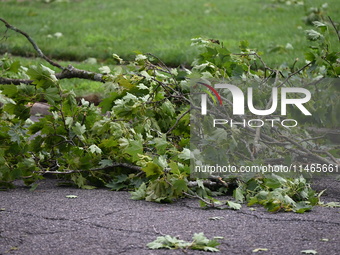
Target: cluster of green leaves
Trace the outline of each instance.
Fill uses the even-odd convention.
[[[242,201],[246,198],[249,206],[256,204],[263,205],[267,210],[272,212],[283,211],[293,211],[297,213],[302,213],[311,210],[311,208],[319,203],[319,197],[303,177],[295,178],[284,178],[276,174],[272,174],[269,176],[264,176],[257,178],[253,178],[242,184],[233,192],[236,199]],[[246,188],[243,187],[245,184]]]
[[[25,177],[26,184],[32,182],[45,171],[58,170],[59,172],[74,171],[71,175],[71,179],[81,188],[93,188],[87,183],[93,183],[97,186],[106,184],[110,180],[118,182],[127,181],[125,176],[119,176],[120,172],[114,174],[91,170],[98,168],[108,168],[114,163],[118,162],[140,167],[145,173],[147,178],[156,180],[165,168],[171,167],[174,175],[183,181],[188,174],[188,152],[186,148],[189,142],[189,118],[184,113],[188,111],[189,105],[184,98],[177,70],[167,70],[146,67],[152,64],[146,56],[138,55],[127,73],[119,72],[108,76],[107,86],[108,90],[107,96],[98,108],[84,100],[77,102],[75,95],[72,91],[63,91],[52,70],[44,66],[32,66],[27,69],[26,75],[33,80],[34,86],[22,84],[18,86],[12,85],[6,85],[2,86],[1,102],[3,103],[1,125],[5,128],[1,129],[1,159],[2,163],[1,176],[2,185],[7,186],[16,179]],[[46,115],[34,123],[28,119],[31,104],[43,98],[50,106],[51,115]],[[12,71],[14,64],[3,58],[3,70]],[[129,175],[128,179],[134,180],[134,175]],[[181,186],[182,182],[178,181],[174,185]],[[158,186],[166,185],[158,180]],[[135,185],[141,185],[136,180]]]
[[[282,176],[275,174],[266,174],[264,175],[250,176],[236,179],[237,185],[233,192],[234,201],[227,200],[225,201],[209,195],[203,196],[206,198],[200,200],[201,207],[206,208],[227,209],[240,210],[243,203],[247,202],[248,207],[256,204],[264,206],[268,211],[273,212],[285,211],[286,212],[292,211],[298,213],[303,213],[312,209],[313,206],[320,204],[320,197],[323,192],[317,194],[310,186],[310,185],[305,178],[301,176],[297,178]]]
[[[308,102],[307,107],[313,112],[312,116],[303,116],[298,108],[290,108],[287,118],[297,119],[300,125],[312,125],[316,127],[338,127],[340,123],[338,117],[340,113],[340,97],[338,81],[340,64],[339,59],[339,51],[330,44],[330,24],[315,22],[316,28],[320,31],[310,30],[306,31],[307,35],[315,32],[319,35],[312,43],[306,55],[307,65],[297,73],[296,67],[283,65],[276,71],[266,67],[261,58],[260,54],[249,48],[249,43],[243,40],[240,44],[241,54],[233,54],[221,45],[200,39],[195,39],[194,43],[203,46],[204,50],[195,63],[190,77],[207,81],[207,83],[216,80],[230,81],[238,86],[241,90],[246,91],[250,83],[254,89],[261,92],[252,97],[257,109],[265,109],[271,96],[272,86],[299,87],[305,87],[312,93],[313,99]],[[236,126],[227,129],[219,128],[212,129],[208,124],[212,122],[212,117],[204,125],[200,114],[192,115],[192,139],[196,139],[198,143],[196,147],[192,147],[194,156],[197,161],[202,161],[212,163],[209,165],[215,165],[219,159],[226,160],[232,165],[246,165],[261,164],[265,158],[279,158],[284,159],[285,163],[292,163],[292,154],[285,147],[268,146],[262,143],[255,162],[250,149],[255,144],[248,139],[244,139],[247,135],[247,130]],[[272,132],[270,127],[263,126],[260,131],[280,140],[280,136],[291,136],[292,132],[303,141],[303,136],[311,136],[300,129],[289,130],[278,126],[279,133]],[[232,109],[225,106],[223,110],[219,109],[219,119],[229,119]],[[232,96],[229,91],[219,90],[220,95],[227,99],[232,100]],[[216,104],[216,98],[208,91],[204,91],[210,95],[211,104]],[[308,144],[303,142],[302,146],[316,146],[312,141]],[[222,148],[227,148],[229,152],[226,156]],[[339,152],[335,152],[334,157],[340,157]],[[206,134],[209,138],[205,139],[201,134]],[[252,117],[251,113],[247,112],[247,117]],[[276,112],[273,118],[281,113]],[[272,78],[272,81],[263,77]],[[203,150],[200,144],[204,144]]]
[[[331,35],[330,34],[334,30],[329,28],[330,25],[325,22],[313,21],[313,25],[315,26],[317,30],[311,29],[306,31],[307,39],[315,43],[310,46],[310,51],[305,54],[306,60],[312,62],[314,68],[312,69],[315,73],[314,69],[320,69],[316,71],[318,71],[319,75],[324,75],[327,77],[331,77],[335,78],[340,76],[340,64],[338,60],[339,56],[339,49],[338,45],[332,45],[330,39]]]
[[[317,21],[313,21],[315,29],[306,30],[307,39],[311,42],[309,49],[305,54],[306,61],[310,64],[310,68],[304,72],[304,77],[316,80],[320,79],[321,84],[317,82],[308,87],[314,98],[308,103],[308,107],[313,110],[313,116],[312,120],[319,126],[328,127],[337,127],[340,125],[340,121],[338,117],[340,114],[340,87],[336,78],[340,78],[340,63],[339,61],[340,53],[338,45],[332,45],[330,40],[333,30],[332,25],[329,23]],[[320,77],[327,77],[329,80],[322,79],[321,81]]]
[[[317,7],[311,7],[306,10],[306,15],[307,16],[303,17],[303,21],[308,25],[314,25],[312,24],[316,21],[320,21],[321,22],[325,21],[327,14],[328,5],[327,3],[323,3],[323,4]]]
[[[217,241],[217,239],[221,239],[224,237],[214,237],[214,239],[209,240],[204,234],[203,232],[200,233],[194,233],[193,237],[192,238],[192,242],[188,242],[183,240],[178,239],[169,235],[161,236],[157,237],[157,239],[147,244],[147,247],[151,249],[181,249],[185,250],[189,249],[196,250],[200,250],[210,252],[217,252],[220,250],[216,247],[221,244]]]

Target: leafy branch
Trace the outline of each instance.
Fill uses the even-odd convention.
[[[214,238],[210,240],[206,238],[203,232],[199,233],[194,233],[193,237],[192,238],[192,242],[187,242],[183,240],[178,239],[178,238],[167,235],[157,237],[157,239],[152,242],[148,243],[147,246],[150,249],[183,249],[184,251],[188,249],[196,250],[200,250],[210,252],[216,252],[220,251],[216,247],[221,244],[216,240],[221,239],[223,239],[223,237],[214,237]]]
[[[267,109],[274,100],[269,96],[271,87],[295,86],[291,81],[297,82],[306,77],[313,78],[325,70],[336,71],[336,64],[331,57],[321,65],[334,65],[318,68],[320,56],[328,56],[324,48],[311,57],[310,62],[297,70],[292,68],[288,71],[268,67],[259,54],[249,48],[247,42],[241,42],[241,54],[233,54],[220,44],[213,43],[205,46],[190,70],[181,68],[170,68],[152,54],[140,54],[127,65],[127,69],[104,75],[77,69],[72,66],[58,67],[62,71],[58,73],[43,65],[24,67],[18,62],[5,58],[1,61],[0,94],[0,187],[11,188],[15,180],[22,179],[29,186],[45,174],[56,174],[72,181],[80,188],[106,187],[116,190],[124,189],[131,190],[131,198],[157,202],[171,202],[184,196],[199,199],[202,207],[224,209],[240,209],[242,203],[261,204],[271,211],[287,211],[304,212],[320,201],[303,178],[291,179],[275,175],[256,174],[250,177],[238,174],[236,179],[229,176],[217,176],[210,172],[203,178],[198,178],[192,174],[191,164],[197,161],[210,160],[216,155],[234,165],[252,166],[266,163],[277,164],[297,164],[306,165],[316,163],[339,165],[339,151],[335,148],[328,148],[321,136],[315,137],[304,130],[286,128],[281,126],[232,128],[225,126],[212,131],[197,113],[202,109],[194,98],[196,90],[202,93],[194,82],[198,79],[213,83],[217,81],[233,82],[239,78],[237,85],[244,90],[248,81],[259,80],[260,95],[255,96],[254,101],[260,102],[259,107]],[[63,91],[59,83],[60,79],[79,78],[104,82],[109,81],[116,86],[114,91],[108,89],[101,103],[97,106],[83,99],[79,101],[73,91]],[[317,94],[322,89],[326,93],[309,105],[316,113],[312,122],[323,120],[336,112],[336,108],[331,103],[325,108],[323,103],[332,98],[333,102],[339,102],[332,84],[312,82],[303,84]],[[209,96],[208,101],[210,118],[217,117],[243,122],[252,115],[232,116],[232,104],[229,93],[221,93],[224,107],[215,107],[214,96]],[[30,109],[33,103],[43,98],[49,104],[49,113],[34,122],[30,120]],[[1,19],[5,26],[25,36],[42,58],[53,65],[29,36]],[[233,192],[235,201],[220,201],[213,196]],[[301,118],[301,126],[311,124]],[[21,75],[27,76],[27,80],[17,79]],[[272,84],[270,77],[276,77]],[[278,119],[277,115],[267,117]]]

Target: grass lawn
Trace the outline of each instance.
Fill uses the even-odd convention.
[[[111,58],[111,54],[115,53],[128,60],[132,58],[136,51],[154,53],[169,65],[190,64],[195,56],[195,50],[190,45],[190,38],[199,37],[218,39],[223,42],[226,47],[236,52],[240,40],[248,40],[251,47],[263,52],[265,61],[272,66],[277,66],[284,62],[292,63],[297,58],[302,58],[308,44],[304,34],[304,30],[313,28],[305,25],[302,20],[308,8],[321,6],[325,0],[306,0],[304,5],[288,5],[279,0],[137,0],[103,0],[99,1],[81,0],[57,1],[50,3],[43,1],[0,1],[0,16],[13,25],[25,31],[34,38],[45,54],[57,59],[81,61],[90,57],[96,58],[100,60],[107,60]],[[34,50],[22,36],[12,31],[7,31],[8,39],[0,41],[0,54],[7,51],[17,55],[26,56],[32,56]],[[327,14],[331,16],[334,21],[340,22],[340,5],[339,0],[327,0],[328,5]],[[1,36],[5,31],[5,26],[0,26]],[[287,42],[291,44],[294,49],[286,49]]]

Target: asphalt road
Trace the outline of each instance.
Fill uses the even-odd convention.
[[[200,251],[164,250],[149,250],[146,244],[156,239],[159,235],[168,234],[189,241],[194,233],[204,232],[207,237],[222,236],[219,254],[302,254],[301,250],[316,250],[318,254],[333,255],[340,254],[340,208],[315,207],[312,211],[304,214],[284,213],[269,213],[261,207],[256,207],[254,211],[244,205],[240,211],[226,210],[204,210],[200,208],[197,200],[191,199],[184,199],[172,204],[159,204],[148,202],[131,200],[128,192],[115,192],[103,189],[93,190],[85,190],[57,187],[57,180],[47,179],[42,181],[37,189],[32,192],[20,185],[17,189],[0,192],[0,254],[45,255],[63,255],[74,254],[78,255],[109,254],[131,255],[156,254],[208,254]],[[314,185],[317,190],[328,189],[322,198],[326,202],[340,201],[340,191],[339,182],[334,179],[320,179]],[[265,248],[269,251],[252,252],[258,248]],[[78,198],[67,198],[68,195],[76,195]],[[218,220],[211,220],[210,217],[222,217]]]

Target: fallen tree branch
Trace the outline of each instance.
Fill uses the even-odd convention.
[[[61,65],[53,61],[46,56],[42,51],[31,37],[25,32],[15,27],[10,24],[5,20],[2,18],[0,18],[0,21],[2,21],[8,29],[12,30],[18,33],[23,35],[29,41],[36,51],[38,53],[39,57],[43,58],[45,60],[53,66],[54,66],[60,69],[64,69]]]
[[[89,80],[106,83],[106,80],[103,74],[88,71],[75,68],[71,64],[66,67],[61,66],[59,63],[53,61],[45,55],[39,47],[31,37],[25,32],[13,26],[1,17],[0,20],[5,24],[6,28],[14,31],[24,36],[31,44],[37,53],[38,53],[39,57],[43,59],[53,66],[58,68],[62,70],[61,72],[56,74],[56,79],[67,79],[76,78]],[[0,84],[11,84],[15,85],[26,84],[30,85],[34,81],[27,79],[14,79],[10,78],[0,77]]]
[[[307,156],[311,158],[313,158],[319,161],[320,162],[327,164],[333,164],[333,162],[329,161],[329,160],[318,155],[317,155],[311,151],[305,148],[300,144],[292,139],[286,136],[282,136],[284,135],[280,136],[282,137],[294,145],[306,154],[305,156]],[[334,160],[334,163],[337,164],[338,164],[338,162]],[[323,150],[322,153],[325,153]]]
[[[106,80],[102,74],[97,73],[83,70],[79,69],[76,68],[71,65],[70,65],[65,68],[64,68],[62,72],[55,75],[58,80],[65,79],[70,79],[74,78],[90,80],[104,83],[107,81]],[[0,77],[0,84],[10,84],[17,85],[24,84],[31,85],[33,84],[33,80],[25,79],[14,79],[10,78]]]
[[[0,84],[11,84],[16,85],[25,84],[29,85],[33,83],[33,80],[23,79],[14,79],[10,78],[0,77]]]
[[[175,123],[166,133],[167,134],[171,133],[175,127],[176,127],[179,122],[186,114],[190,112],[191,109],[189,107],[189,109],[179,116]]]
[[[79,69],[76,68],[71,65],[69,65],[60,73],[56,74],[57,79],[66,79],[77,78],[95,81],[102,82],[104,83],[105,81],[103,74],[87,71]]]
[[[97,168],[92,169],[88,170],[77,170],[59,171],[51,171],[47,170],[35,171],[35,173],[46,174],[69,174],[83,172],[99,171],[108,170],[117,167],[122,167],[138,171],[142,171],[142,168],[134,165],[132,165],[125,163],[113,163],[113,164],[108,166]]]

